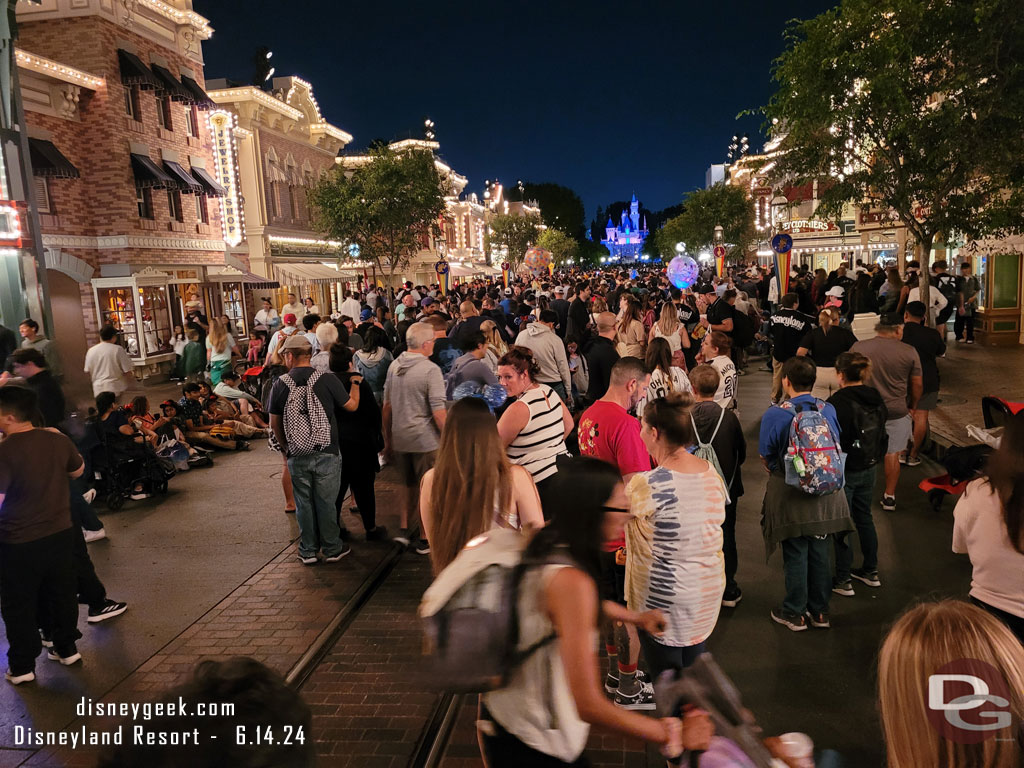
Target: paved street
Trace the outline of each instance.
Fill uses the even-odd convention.
[[[111,594],[132,604],[125,616],[94,627],[81,622],[84,665],[65,669],[41,658],[36,685],[0,688],[0,766],[92,765],[96,755],[88,750],[35,753],[13,747],[13,724],[58,731],[77,723],[74,706],[82,696],[111,701],[141,701],[174,683],[200,659],[252,654],[286,675],[393,546],[355,541],[354,554],[336,566],[302,567],[295,558],[295,521],[282,513],[277,457],[261,442],[248,454],[217,454],[215,466],[175,477],[167,497],[129,503],[118,514],[100,511],[110,539],[90,545],[90,552]],[[738,539],[743,602],[734,610],[724,609],[709,648],[736,682],[768,733],[797,730],[810,733],[818,745],[839,750],[853,766],[874,766],[881,761],[881,741],[875,707],[875,656],[886,627],[905,606],[928,597],[965,596],[970,564],[949,551],[952,501],[936,517],[915,487],[920,478],[942,471],[929,460],[901,478],[896,514],[875,513],[880,541],[881,590],[858,585],[856,598],[832,597],[833,629],[794,634],[768,621],[768,611],[782,596],[781,561],[777,552],[766,565],[758,518],[764,477],[753,458],[745,468],[747,492],[740,505]],[[419,645],[414,609],[430,575],[426,559],[405,553],[304,686],[303,693],[315,711],[314,733],[324,765],[400,767],[407,764],[439,698],[415,682]],[[978,371],[998,364],[1008,375],[1022,367],[1022,353],[973,348],[951,351],[943,366],[943,392],[961,393],[991,380],[1008,397],[1010,376],[979,376]],[[601,766],[658,765],[661,759],[617,735],[594,733],[591,743],[593,758]],[[749,444],[754,446],[770,378],[753,363],[738,385],[742,419]],[[479,765],[472,727],[474,702],[465,702],[442,764],[448,768]],[[383,523],[395,526],[395,486],[387,469],[377,482]],[[951,418],[969,418],[972,407],[950,406]],[[972,394],[974,420],[979,423],[978,397]],[[358,521],[349,516],[349,527],[361,533]]]

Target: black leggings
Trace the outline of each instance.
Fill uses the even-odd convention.
[[[342,452],[342,465],[340,483],[336,504],[339,514],[339,523],[342,528],[346,527],[341,520],[342,507],[347,491],[351,488],[355,503],[359,511],[365,531],[369,532],[376,527],[375,479],[380,467],[376,453],[364,456],[358,453],[354,455]]]
[[[573,768],[588,768],[591,764],[584,753],[575,762],[566,762],[541,752],[530,747],[504,729],[490,714],[485,707],[481,707],[480,720],[489,723],[493,728],[493,733],[489,734],[480,731],[487,765],[491,768],[565,768],[569,765]]]
[[[971,596],[970,601],[991,614],[1003,622],[1024,646],[1024,618],[1007,612],[990,605]]]

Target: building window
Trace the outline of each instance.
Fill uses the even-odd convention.
[[[39,213],[48,214],[54,213],[51,202],[47,178],[43,177],[34,177],[35,193],[35,200]]]
[[[162,97],[157,100],[159,122],[161,127],[168,131],[173,131],[172,112],[172,103],[170,97]]]
[[[185,108],[186,125],[187,135],[191,137],[199,137],[199,127],[198,108],[193,105],[186,105]]]
[[[299,219],[299,202],[297,188],[294,186],[289,186],[289,193],[291,214],[291,218],[295,220]]]
[[[270,184],[270,196],[271,213],[272,217],[276,219],[280,218],[281,205],[280,202],[280,182],[275,181]]]
[[[139,218],[154,220],[152,197],[151,189],[147,188],[136,187],[136,198]]]
[[[207,197],[204,195],[195,195],[196,205],[196,215],[199,222],[203,224],[209,224],[209,213],[207,201]]]
[[[180,222],[184,222],[182,206],[181,195],[177,190],[168,189],[167,192],[169,212],[172,220]]]
[[[139,96],[139,90],[138,86],[125,86],[124,90],[125,106],[126,114],[134,120],[141,121],[142,117]]]
[[[140,353],[136,324],[133,288],[129,287],[120,287],[108,289],[98,289],[97,294],[102,323],[111,325],[118,331],[117,342],[124,347],[130,356],[138,357]]]
[[[141,307],[141,326],[146,356],[171,351],[171,336],[170,317],[166,286],[145,286],[138,288],[139,300]]]
[[[221,285],[223,313],[229,317],[233,330],[233,335],[241,334],[247,336],[247,325],[245,316],[243,287],[241,283],[235,282],[226,282]]]

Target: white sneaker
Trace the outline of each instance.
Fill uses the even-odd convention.
[[[106,538],[106,533],[104,528],[94,531],[83,529],[83,534],[86,542],[88,543],[100,540]]]
[[[49,650],[47,653],[47,658],[51,660],[59,661],[61,665],[69,666],[79,662],[83,659],[81,655],[78,651],[67,657],[62,657],[54,650]]]
[[[5,679],[13,685],[18,685],[29,682],[33,682],[35,678],[34,672],[30,672],[20,675],[15,675],[8,669],[5,673]]]

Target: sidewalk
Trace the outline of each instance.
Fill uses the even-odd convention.
[[[932,412],[930,419],[931,431],[938,441],[953,445],[971,444],[975,441],[967,435],[966,426],[972,424],[983,426],[981,398],[985,396],[1001,397],[1012,401],[1021,399],[1024,394],[1024,347],[988,347],[960,344],[950,340],[946,357],[938,361],[940,376],[940,406]]]

